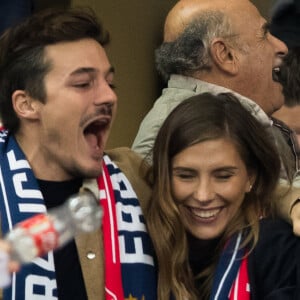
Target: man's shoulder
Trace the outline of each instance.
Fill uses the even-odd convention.
[[[144,162],[143,158],[137,153],[128,147],[116,147],[118,148],[114,148],[105,150],[105,154],[107,154],[112,161],[124,172],[126,172],[128,168],[132,168],[141,167],[141,166]],[[145,167],[147,166],[146,164]]]

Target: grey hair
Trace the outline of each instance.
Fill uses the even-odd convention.
[[[232,27],[226,15],[219,11],[206,11],[196,16],[178,37],[177,39],[171,42],[164,42],[155,52],[155,60],[157,69],[164,79],[168,80],[171,74],[191,75],[196,71],[210,70],[212,66],[212,62],[209,49],[212,40],[217,37],[229,37],[233,36],[233,32]]]

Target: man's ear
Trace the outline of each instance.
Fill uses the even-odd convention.
[[[17,90],[13,92],[12,97],[12,101],[13,107],[16,113],[20,118],[27,119],[31,119],[33,120],[38,118],[38,114],[37,105],[36,106],[37,101],[33,99],[23,90]]]
[[[238,59],[237,59],[235,51],[224,39],[220,38],[217,38],[212,41],[210,49],[211,55],[212,58],[216,66],[224,72],[225,72],[231,75],[236,75],[238,72]]]

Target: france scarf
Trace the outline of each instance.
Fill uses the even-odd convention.
[[[110,160],[106,155],[103,161],[103,176],[99,177],[98,182],[100,193],[100,202],[104,208],[103,230],[106,272],[106,299],[115,299],[122,300],[126,299],[149,300],[156,300],[156,275],[151,242],[146,230],[145,223],[138,199],[125,175]],[[6,131],[0,131],[0,198],[1,228],[4,236],[17,223],[31,217],[36,214],[46,212],[46,207],[36,179],[28,162],[13,136],[9,135]],[[22,267],[20,272],[12,275],[12,285],[3,290],[3,300],[58,300],[53,252],[49,252],[45,257],[36,258],[33,262]]]
[[[47,212],[42,195],[39,189],[37,181],[28,162],[13,136],[9,135],[6,131],[0,131],[0,201],[1,223],[2,234],[5,235],[15,224],[31,217],[36,214]],[[46,256],[37,258],[31,263],[23,266],[20,272],[12,275],[12,282],[11,286],[3,290],[3,299],[18,300],[30,299],[31,300],[38,299],[53,300],[57,299],[57,289],[55,275],[53,252],[49,252]]]
[[[98,183],[100,191],[100,203],[102,204],[104,212],[103,223],[104,249],[105,257],[105,288],[106,300],[116,299],[117,300],[129,299],[144,300],[156,300],[156,272],[154,264],[153,249],[150,239],[146,229],[144,217],[138,200],[128,180],[116,165],[110,160],[108,156],[105,156],[103,166],[103,176],[98,179]]]

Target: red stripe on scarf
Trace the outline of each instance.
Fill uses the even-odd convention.
[[[243,258],[237,277],[231,289],[229,297],[229,300],[250,300],[250,289],[248,273],[248,262],[247,258]]]
[[[111,182],[109,173],[106,166],[103,161],[103,174],[98,180],[98,184],[101,194],[100,199],[100,203],[103,209],[103,220],[102,227],[104,244],[105,270],[105,299],[108,300],[115,299],[122,300],[124,299],[122,283],[121,268],[120,262],[117,223],[116,211],[114,194]],[[102,192],[105,191],[105,194]]]

